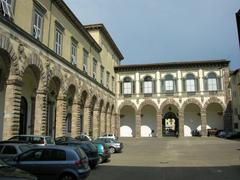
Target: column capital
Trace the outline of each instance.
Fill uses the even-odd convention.
[[[6,85],[11,85],[22,86],[23,84],[23,82],[21,80],[17,79],[9,79],[6,81]]]

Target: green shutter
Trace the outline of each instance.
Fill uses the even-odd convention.
[[[132,81],[132,94],[135,94],[135,81]]]
[[[186,92],[186,79],[183,79],[182,82],[182,88],[183,92]]]
[[[123,94],[123,82],[120,82],[120,94]]]

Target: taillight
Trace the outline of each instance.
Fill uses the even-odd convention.
[[[75,161],[75,165],[79,167],[88,162],[84,159],[81,160],[79,160]]]
[[[40,144],[44,144],[44,139],[41,139],[40,142]]]
[[[107,154],[109,153],[107,148],[104,144],[104,153]]]

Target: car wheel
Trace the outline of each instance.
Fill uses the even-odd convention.
[[[70,174],[65,174],[61,176],[60,180],[76,180],[76,177],[74,175]]]
[[[110,147],[109,150],[111,154],[115,153],[115,151],[116,151],[114,147]]]

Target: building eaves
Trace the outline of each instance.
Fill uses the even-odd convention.
[[[214,60],[196,61],[189,61],[171,62],[163,63],[145,64],[138,64],[122,65],[114,67],[115,72],[138,71],[150,70],[167,69],[175,69],[192,68],[196,68],[203,67],[201,68],[214,67],[225,67],[229,66],[230,61],[222,59],[223,60]]]
[[[101,48],[98,44],[94,39],[84,27],[77,17],[74,14],[66,4],[63,0],[53,0],[53,1],[59,8],[68,19],[86,39],[95,49],[98,53],[101,52],[102,49]]]
[[[109,33],[105,27],[104,24],[91,24],[87,25],[84,25],[84,27],[88,30],[100,30],[103,34],[114,51],[119,59],[121,60],[125,59],[124,58],[121,52],[114,41]]]

